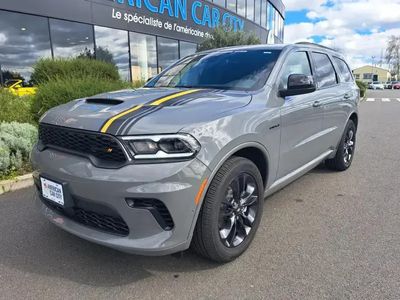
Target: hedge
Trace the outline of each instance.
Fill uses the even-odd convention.
[[[0,122],[10,122],[15,121],[21,123],[30,123],[34,124],[35,122],[34,118],[31,112],[33,101],[33,97],[29,96],[19,97],[12,94],[5,90],[0,90]]]
[[[29,166],[30,153],[33,146],[37,139],[37,128],[30,124],[13,122],[9,123],[3,122],[0,125],[0,180],[14,172],[18,172],[23,173],[24,167]]]
[[[129,84],[122,81],[111,81],[100,77],[92,76],[88,76],[84,78],[68,77],[60,78],[56,78],[46,83],[39,85],[38,91],[34,99],[32,107],[32,112],[35,119],[38,120],[43,113],[52,108],[59,105],[64,104],[72,100],[90,96],[106,92],[122,89],[129,87]]]
[[[95,76],[102,79],[114,81],[119,81],[120,77],[117,68],[114,64],[98,60],[85,58],[52,59],[48,58],[39,60],[34,66],[34,71],[31,76],[31,81],[37,84],[41,84],[46,83],[57,78],[82,78]]]

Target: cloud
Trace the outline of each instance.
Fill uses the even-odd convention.
[[[373,55],[375,58],[375,63],[379,61],[385,49],[388,38],[392,35],[400,35],[400,0],[341,0],[337,1],[331,1],[328,5],[322,1],[311,1],[308,5],[307,17],[311,21],[288,25],[285,28],[285,42],[290,43],[307,40],[316,41],[324,45],[338,49],[344,53],[348,58],[353,67],[371,63]],[[307,6],[307,2],[300,1],[299,11]],[[297,1],[288,1],[292,10],[296,5]]]
[[[3,33],[0,32],[0,45],[4,45],[5,44],[7,40],[7,36]]]
[[[284,3],[287,11],[295,11],[307,9],[308,10],[314,9],[319,7],[327,0],[285,0]]]

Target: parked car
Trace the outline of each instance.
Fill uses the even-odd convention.
[[[201,255],[219,262],[231,261],[243,253],[253,240],[262,217],[264,198],[285,186],[323,162],[331,169],[343,171],[350,167],[355,153],[358,113],[359,91],[349,67],[341,54],[327,48],[306,43],[291,45],[264,45],[227,48],[198,53],[180,60],[147,83],[143,89],[118,91],[81,99],[53,108],[44,115],[39,124],[39,141],[31,153],[40,211],[54,224],[84,239],[130,253],[149,255],[164,255],[188,249],[190,245]]]
[[[400,83],[400,81],[391,81],[389,85],[388,84],[388,89],[393,89],[393,85],[398,84],[396,83]]]
[[[5,84],[5,90],[7,90],[11,93],[17,96],[22,96],[33,95],[37,92],[37,88],[30,84],[23,81],[23,80],[18,79],[14,79],[12,80],[8,80]]]
[[[386,81],[388,82],[384,83],[384,89],[391,89],[391,81]]]
[[[383,83],[376,81],[374,82],[372,82],[371,85],[370,83],[368,87],[369,89],[378,90],[384,90],[384,88],[385,88]]]
[[[400,82],[396,82],[398,83],[394,83],[392,86],[392,89],[400,89]]]

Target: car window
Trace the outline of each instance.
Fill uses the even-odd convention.
[[[318,83],[318,87],[321,88],[329,87],[334,85],[337,84],[337,80],[335,70],[330,59],[329,59],[328,55],[321,53],[313,52],[312,55],[315,67],[315,73],[316,79]]]
[[[335,57],[334,58],[334,59],[339,69],[341,75],[345,82],[353,82],[353,78],[350,70],[346,62],[339,58]]]
[[[302,74],[311,76],[313,74],[312,73],[308,56],[306,52],[294,52],[296,53],[291,53],[287,59],[283,67],[283,70],[280,77],[280,89],[287,89],[287,84],[289,76],[293,74]]]
[[[146,87],[172,87],[195,88],[209,88],[235,90],[255,90],[261,88],[267,80],[282,50],[266,49],[250,49],[248,50],[235,50],[217,51],[190,56],[183,59],[164,71],[158,76],[147,84]]]

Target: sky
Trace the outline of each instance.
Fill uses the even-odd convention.
[[[354,68],[373,63],[379,66],[382,55],[384,60],[385,51],[388,38],[392,35],[400,36],[400,0],[283,0],[286,7],[285,32],[285,43],[292,43],[302,41],[307,41],[317,43],[340,50],[347,58],[352,68]],[[381,67],[387,67],[384,61]]]

